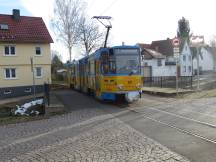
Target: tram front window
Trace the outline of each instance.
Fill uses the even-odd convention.
[[[140,60],[139,56],[140,57],[139,53],[137,49],[117,49],[116,51],[115,49],[116,63],[116,72],[117,74],[121,74],[136,75],[140,73]]]

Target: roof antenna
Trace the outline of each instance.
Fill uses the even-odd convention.
[[[109,16],[94,16],[91,18],[96,19],[103,25],[107,28],[107,31],[104,44],[104,48],[108,47],[107,46],[107,41],[109,33],[109,32],[112,27],[110,20],[111,19],[113,18]],[[104,24],[101,20],[101,19],[105,19],[110,23],[108,25]]]

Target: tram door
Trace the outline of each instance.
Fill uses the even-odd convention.
[[[96,97],[99,97],[100,93],[100,61],[99,60],[95,60],[95,85],[96,93]]]

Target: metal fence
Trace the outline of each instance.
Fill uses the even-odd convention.
[[[170,88],[176,88],[176,77],[174,76],[162,76],[160,77],[143,77],[143,86],[148,87],[153,87]],[[178,87],[184,89],[192,89],[193,85],[193,77],[191,76],[182,76],[178,77]]]

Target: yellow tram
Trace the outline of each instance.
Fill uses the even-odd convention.
[[[136,100],[140,97],[141,89],[141,80],[140,55],[140,51],[139,47],[135,46],[115,46],[110,48],[101,48],[96,51],[92,54],[79,60],[75,62],[71,65],[70,86],[75,89],[86,93],[93,94],[97,98],[101,100],[109,100],[114,101],[120,96],[124,96],[128,102],[132,102]]]

